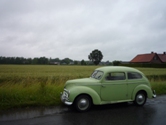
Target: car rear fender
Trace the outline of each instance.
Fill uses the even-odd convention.
[[[151,88],[149,86],[145,85],[138,85],[134,90],[132,96],[132,100],[136,100],[135,99],[136,94],[140,91],[142,91],[146,92],[147,96],[147,98],[152,98],[153,93],[152,92]]]

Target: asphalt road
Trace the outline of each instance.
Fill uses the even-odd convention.
[[[147,100],[147,103],[142,107],[138,107],[131,103],[125,103],[108,105],[100,106],[93,106],[93,107],[90,111],[83,113],[79,113],[72,109],[65,106],[56,108],[54,107],[47,108],[43,108],[25,109],[13,110],[5,112],[0,112],[0,125],[166,125],[166,95],[164,96],[159,96],[155,99]]]

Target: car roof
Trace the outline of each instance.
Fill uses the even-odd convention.
[[[121,71],[130,72],[138,72],[142,74],[142,72],[134,68],[122,66],[104,66],[106,67],[102,67],[95,69],[98,70],[105,72],[110,72],[110,71],[112,72],[117,71],[115,72],[120,71],[123,72]]]

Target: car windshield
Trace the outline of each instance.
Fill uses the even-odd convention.
[[[103,74],[103,72],[98,70],[96,70],[92,73],[91,78],[99,79],[98,80],[102,78]]]

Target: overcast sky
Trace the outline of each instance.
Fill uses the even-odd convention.
[[[137,54],[148,53],[152,51],[159,53],[166,51],[166,0],[0,0],[0,56],[13,57],[21,57],[30,58],[38,57],[57,58],[63,59],[67,57],[76,60],[88,60],[88,55],[95,49],[99,49],[103,54],[103,61],[112,61],[116,60],[129,61],[134,58]]]

